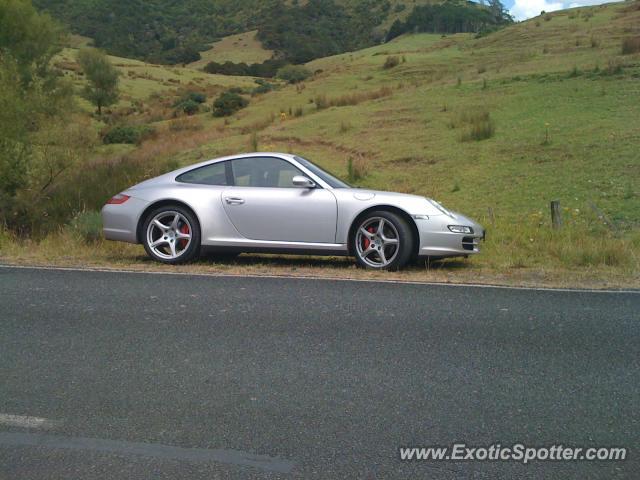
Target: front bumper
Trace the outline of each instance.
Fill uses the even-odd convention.
[[[486,234],[485,229],[480,225],[474,221],[454,212],[454,219],[445,215],[434,216],[424,220],[416,220],[420,238],[420,244],[418,254],[419,256],[450,257],[474,255],[480,253],[480,242],[485,238]],[[468,226],[473,229],[473,234],[464,234],[451,232],[448,228],[449,225],[459,225]]]

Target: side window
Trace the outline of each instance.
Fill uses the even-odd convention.
[[[226,162],[219,162],[192,170],[181,175],[176,180],[180,182],[195,184],[224,186],[228,185],[225,166]]]
[[[303,175],[303,173],[287,161],[281,159],[270,157],[250,157],[231,161],[236,186],[266,187],[287,188],[294,188],[292,178],[298,175]]]

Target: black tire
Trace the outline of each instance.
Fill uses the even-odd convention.
[[[357,220],[354,224],[351,239],[351,250],[354,255],[359,266],[367,269],[386,270],[394,271],[402,268],[413,258],[415,241],[413,233],[406,220],[397,214],[383,210],[370,212]],[[376,224],[380,219],[384,219],[383,228],[387,233],[382,236],[392,241],[397,235],[397,252],[393,245],[386,245],[377,232],[371,232],[372,240],[359,234],[360,228],[370,223]],[[389,263],[384,263],[381,256],[373,250],[367,250],[369,246],[383,251],[385,260]],[[362,253],[371,252],[364,259]],[[376,243],[381,241],[381,245],[375,247]],[[371,227],[367,227],[367,231],[371,231]]]
[[[153,260],[167,264],[180,264],[189,262],[197,258],[199,255],[201,240],[201,234],[199,222],[193,213],[188,209],[182,206],[178,205],[167,204],[157,208],[148,213],[144,221],[141,234],[142,242],[146,252]],[[175,242],[177,255],[172,258],[167,258],[173,254],[169,248],[170,243],[166,242],[167,248],[163,247],[168,254],[164,257],[157,247],[153,248],[150,244],[150,237],[149,228],[152,221],[162,214],[166,214],[167,218],[176,213],[182,217],[179,223],[180,229],[184,229],[186,224],[190,235],[190,239],[183,250],[178,252],[179,244],[186,241],[176,237],[172,237],[169,241]],[[153,227],[159,231],[150,233],[152,235],[160,231],[158,227]]]

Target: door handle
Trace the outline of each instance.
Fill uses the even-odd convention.
[[[245,203],[245,200],[241,198],[237,197],[226,197],[225,200],[227,204],[232,205],[241,205]]]

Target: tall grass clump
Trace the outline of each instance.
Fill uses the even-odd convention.
[[[347,173],[349,182],[356,182],[362,179],[367,175],[368,171],[368,165],[365,160],[361,155],[354,157],[349,157],[347,161]]]
[[[388,56],[385,61],[382,68],[386,70],[394,68],[400,64],[400,59],[396,56]]]
[[[462,128],[463,130],[458,137],[461,142],[480,141],[488,139],[494,136],[495,132],[495,124],[488,110],[481,109],[459,112],[449,124],[452,129]]]
[[[345,133],[352,129],[352,126],[350,122],[346,121],[342,121],[340,124],[339,131],[341,133]]]
[[[630,54],[639,53],[640,51],[640,35],[635,37],[631,37],[623,39],[622,44],[622,54],[626,55]]]
[[[319,110],[331,107],[335,107],[354,106],[364,102],[378,99],[394,95],[393,94],[393,87],[385,86],[379,89],[370,91],[351,93],[332,98],[329,98],[323,94],[316,96],[314,100],[316,107]]]
[[[321,95],[317,95],[314,99],[314,102],[318,110],[327,109],[330,105],[327,96],[324,94],[319,94]]]
[[[259,149],[259,142],[258,135],[257,131],[253,131],[250,136],[249,141],[250,150],[253,152],[257,152]]]

